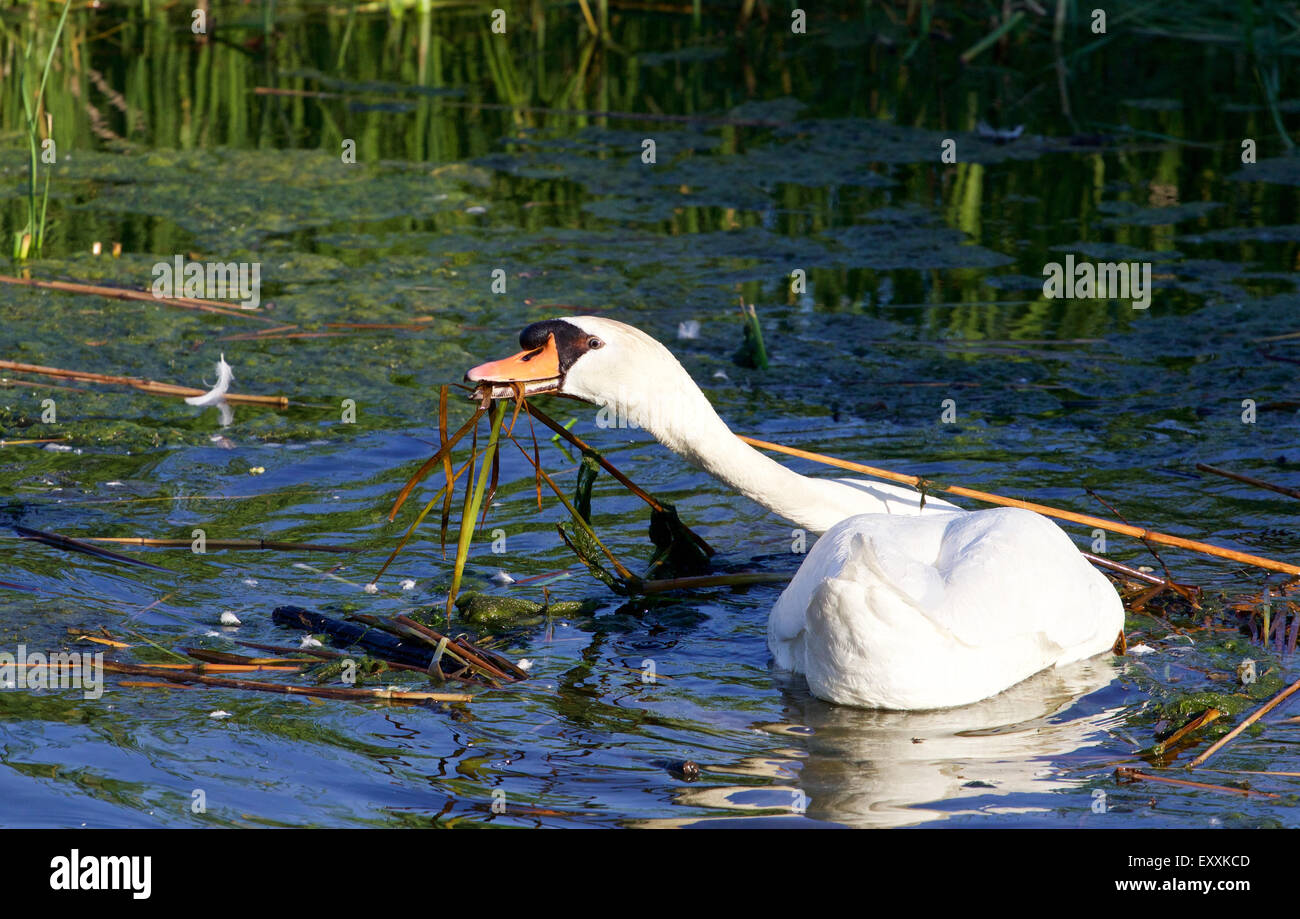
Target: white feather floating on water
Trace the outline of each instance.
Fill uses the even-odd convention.
[[[205,406],[223,404],[233,378],[233,372],[231,366],[224,360],[224,352],[215,366],[218,376],[217,382],[212,389],[200,396],[187,397],[184,401],[188,404],[194,406]]]

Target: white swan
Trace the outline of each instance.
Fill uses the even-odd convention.
[[[606,407],[648,431],[663,445],[793,524],[822,535],[770,613],[767,642],[778,666],[805,674],[811,693],[833,703],[872,708],[916,710],[966,705],[996,694],[1042,670],[1109,651],[1124,624],[1123,606],[1111,583],[1082,557],[1066,534],[1051,520],[1029,511],[1007,508],[969,512],[931,496],[922,509],[918,491],[894,485],[804,477],[749,447],[730,431],[688,374],[662,344],[631,326],[601,317],[577,317],[533,323],[520,334],[522,353],[469,370],[467,381],[492,384],[494,397],[509,398],[520,383],[527,394],[558,393]]]

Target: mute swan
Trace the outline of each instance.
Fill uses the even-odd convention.
[[[473,368],[465,375],[469,382],[490,385],[494,398],[510,398],[521,383],[526,395],[557,393],[614,409],[683,458],[795,525],[821,535],[770,613],[767,643],[778,667],[803,673],[813,695],[833,703],[878,709],[919,710],[960,706],[988,698],[1047,668],[1110,651],[1124,623],[1123,607],[1111,583],[1088,563],[1057,524],[1031,511],[1001,508],[971,512],[930,497],[921,508],[919,492],[895,485],[804,477],[751,448],[732,433],[685,370],[661,343],[631,326],[601,317],[577,317],[536,322],[521,331],[521,353]]]

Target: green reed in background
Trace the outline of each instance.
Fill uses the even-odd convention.
[[[50,69],[71,5],[71,0],[66,0],[53,35],[41,74],[39,86],[34,97],[29,90],[29,64],[33,59],[36,31],[32,33],[24,47],[21,66],[19,70],[19,91],[22,99],[29,156],[29,175],[27,202],[27,221],[25,227],[14,234],[13,255],[15,260],[22,261],[41,254],[44,244],[49,191],[50,170],[45,169],[45,183],[38,207],[37,197],[38,167],[40,140],[40,120],[44,110],[44,96]],[[47,138],[53,147],[52,131],[47,120]]]

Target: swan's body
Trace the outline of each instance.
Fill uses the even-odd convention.
[[[804,673],[813,694],[834,703],[909,711],[963,705],[989,697],[1042,670],[1109,651],[1123,626],[1123,605],[1109,581],[1086,562],[1063,531],[1047,518],[1024,510],[999,509],[969,512],[929,496],[922,507],[918,491],[886,484],[804,477],[761,454],[733,435],[677,360],[657,341],[629,326],[597,316],[534,323],[521,333],[522,354],[475,368],[466,377],[474,382],[524,384],[530,393],[558,392],[615,409],[678,454],[795,525],[822,535],[770,614],[767,641],[778,666]],[[514,391],[507,385],[496,392],[504,397]]]

